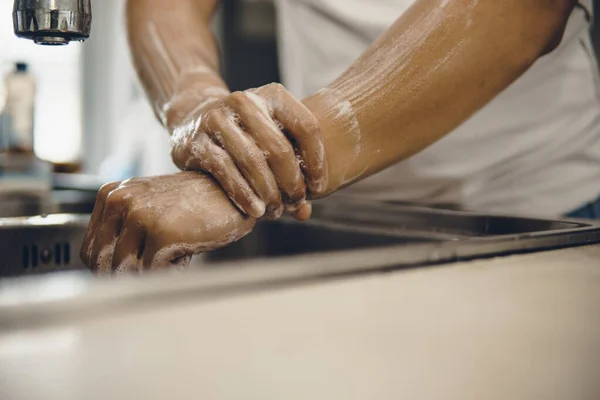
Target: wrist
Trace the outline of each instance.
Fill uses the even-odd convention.
[[[221,87],[205,87],[203,90],[191,89],[174,96],[166,108],[164,124],[170,135],[170,151],[172,159],[176,166],[182,170],[188,170],[190,167],[188,163],[190,159],[194,158],[194,146],[203,114],[223,102],[225,98],[229,95],[229,91]]]
[[[181,73],[177,80],[173,92],[168,99],[162,106],[159,111],[159,116],[163,124],[170,132],[179,125],[186,122],[195,111],[201,109],[204,103],[208,103],[212,100],[220,100],[230,95],[230,92],[221,77],[214,71],[210,68],[205,66],[198,66]]]
[[[187,124],[190,120],[195,118],[206,108],[226,98],[230,93],[228,89],[221,87],[205,87],[201,89],[191,88],[179,92],[173,95],[171,99],[164,105],[162,112],[162,122],[165,127],[172,134],[175,129],[183,124]]]
[[[327,158],[328,174],[328,181],[327,188],[318,197],[323,197],[347,186],[368,174],[368,160],[362,156],[364,145],[357,113],[349,99],[341,91],[331,88],[325,88],[302,101],[318,120],[324,140],[325,152]]]

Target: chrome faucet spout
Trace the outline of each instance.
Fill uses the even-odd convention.
[[[73,41],[83,41],[89,37],[91,28],[92,19],[91,0],[14,0],[13,15],[14,34],[19,37],[29,39],[40,45],[65,45]]]

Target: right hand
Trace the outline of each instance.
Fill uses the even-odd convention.
[[[241,238],[251,231],[257,221],[242,214],[230,201],[222,190],[211,177],[193,172],[183,172],[174,175],[139,178],[106,184],[100,189],[81,251],[81,259],[93,272],[101,274],[140,272],[149,269],[169,267],[187,267],[192,255],[222,247]]]
[[[232,200],[244,213],[255,218],[266,217],[272,219],[279,218],[285,209],[291,212],[297,219],[304,220],[310,217],[311,210],[306,191],[313,195],[320,194],[326,189],[328,177],[324,142],[318,122],[310,110],[278,84],[270,84],[257,89],[233,93],[223,98],[203,99],[201,104],[184,118],[178,118],[174,124],[167,124],[172,134],[172,156],[175,163],[181,170],[200,170],[210,173]],[[199,98],[191,93],[177,100],[187,109],[191,109],[189,102],[200,102]],[[177,116],[177,106],[172,111]]]

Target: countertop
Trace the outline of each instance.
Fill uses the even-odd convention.
[[[91,286],[70,274],[73,295],[39,304],[23,293],[33,286],[22,286],[22,305],[11,304],[11,293],[0,292],[0,399],[228,399],[239,398],[264,399],[594,399],[600,399],[600,245],[581,247],[423,268],[344,276],[326,276],[322,279],[281,281],[281,285],[247,285],[243,289],[206,292],[212,283],[225,281],[213,274],[168,275],[111,282],[94,282]],[[272,276],[277,264],[261,265],[261,273]],[[237,271],[238,278],[249,271]]]

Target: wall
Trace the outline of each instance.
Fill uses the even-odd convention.
[[[133,70],[130,64],[124,26],[124,0],[95,0],[93,4],[93,15],[94,21],[91,36],[84,46],[83,55],[84,99],[84,129],[85,133],[84,146],[85,159],[84,164],[85,169],[95,173],[106,156],[118,148],[121,139],[117,136],[119,123],[126,118],[129,106],[136,96],[136,90]]]
[[[15,61],[23,61],[28,63],[32,73],[37,77],[37,98],[35,116],[35,150],[40,157],[57,162],[68,162],[77,159],[80,155],[80,146],[82,134],[82,118],[81,67],[81,57],[82,45],[76,43],[65,47],[55,47],[51,48],[38,46],[27,40],[21,39],[14,36],[11,16],[13,4],[13,0],[0,0],[0,76],[13,67]],[[0,87],[3,82],[0,78]]]

